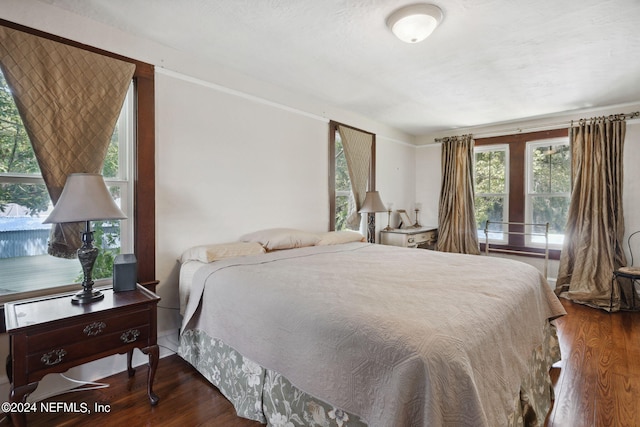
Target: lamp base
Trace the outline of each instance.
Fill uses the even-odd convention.
[[[74,295],[71,300],[72,304],[83,304],[92,303],[103,299],[104,295],[100,291],[89,288],[79,292]]]
[[[370,243],[375,243],[376,239],[375,220],[375,213],[367,213],[367,242]]]
[[[95,261],[98,255],[98,249],[93,246],[93,233],[90,228],[90,221],[86,221],[86,228],[82,235],[83,244],[77,251],[77,255],[82,267],[84,276],[84,280],[82,283],[83,290],[75,294],[72,300],[72,304],[86,304],[101,300],[104,296],[101,291],[93,290],[94,281],[91,279],[91,275]]]

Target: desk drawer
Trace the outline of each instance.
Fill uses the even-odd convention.
[[[389,245],[413,248],[422,247],[432,248],[437,241],[437,228],[430,229],[426,228],[421,230],[415,229],[384,231],[383,229],[380,233],[380,240],[382,244]]]
[[[417,245],[419,245],[425,243],[432,243],[436,241],[436,234],[435,230],[431,230],[433,231],[429,231],[415,234],[415,235],[410,236],[410,240],[413,239],[413,243]]]
[[[130,325],[141,325],[149,323],[150,313],[148,309],[126,312],[118,316],[110,316],[96,317],[88,321],[79,322],[53,330],[32,334],[27,336],[27,351],[29,354],[54,347],[62,346],[79,342],[86,342],[95,337],[104,336],[125,329]]]
[[[119,349],[131,345],[143,348],[148,346],[149,338],[149,326],[148,322],[141,325],[128,328],[106,335],[89,339],[85,338],[67,345],[57,345],[35,352],[30,352],[27,361],[27,369],[30,374],[43,370],[52,369],[58,371],[66,365],[75,366],[74,362],[85,357],[103,353],[109,353],[113,354],[117,353]]]

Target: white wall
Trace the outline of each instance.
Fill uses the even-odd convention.
[[[379,192],[382,200],[386,205],[393,202],[393,210],[402,209],[408,210],[412,209],[416,201],[421,201],[415,198],[416,190],[416,179],[415,160],[416,146],[401,143],[379,135],[376,139],[376,173],[377,177],[376,188]],[[398,222],[397,214],[393,214],[390,220],[387,213],[378,213],[376,217],[376,229],[379,230],[386,227],[389,221],[392,227],[397,226]]]
[[[441,144],[428,144],[417,147],[415,160],[416,166],[416,200],[423,202],[423,211],[422,216],[424,224],[438,225],[438,210],[441,181]]]

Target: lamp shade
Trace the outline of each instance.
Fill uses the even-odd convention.
[[[68,176],[62,193],[53,210],[43,223],[57,223],[80,222],[96,220],[121,219],[125,219],[126,215],[122,212],[113,199],[103,179],[102,175],[98,174],[82,173],[73,173]]]
[[[435,5],[422,3],[409,5],[396,10],[388,17],[386,22],[391,31],[402,41],[408,43],[417,43],[427,38],[437,27],[444,17],[441,9]]]
[[[359,212],[362,213],[387,212],[387,209],[381,199],[378,191],[368,191],[365,198],[364,202]]]

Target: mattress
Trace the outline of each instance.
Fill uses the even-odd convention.
[[[548,369],[554,355],[549,321],[564,314],[563,308],[540,273],[528,264],[499,258],[452,254],[361,243],[352,243],[328,247],[308,247],[185,267],[180,292],[185,298],[180,354],[206,374],[214,384],[227,390],[240,415],[275,425],[282,419],[300,421],[298,425],[307,425],[315,419],[342,426],[348,417],[349,425],[394,426],[460,425],[489,426],[517,424],[519,406],[531,404],[522,402],[522,387],[535,370],[536,384],[548,384]],[[275,388],[288,405],[265,405]],[[294,414],[295,396],[305,396],[302,408]],[[536,403],[538,413],[548,407],[549,390],[545,402]],[[243,361],[240,365],[231,363],[231,359]],[[545,413],[536,414],[543,422]],[[203,363],[205,354],[210,363]]]

